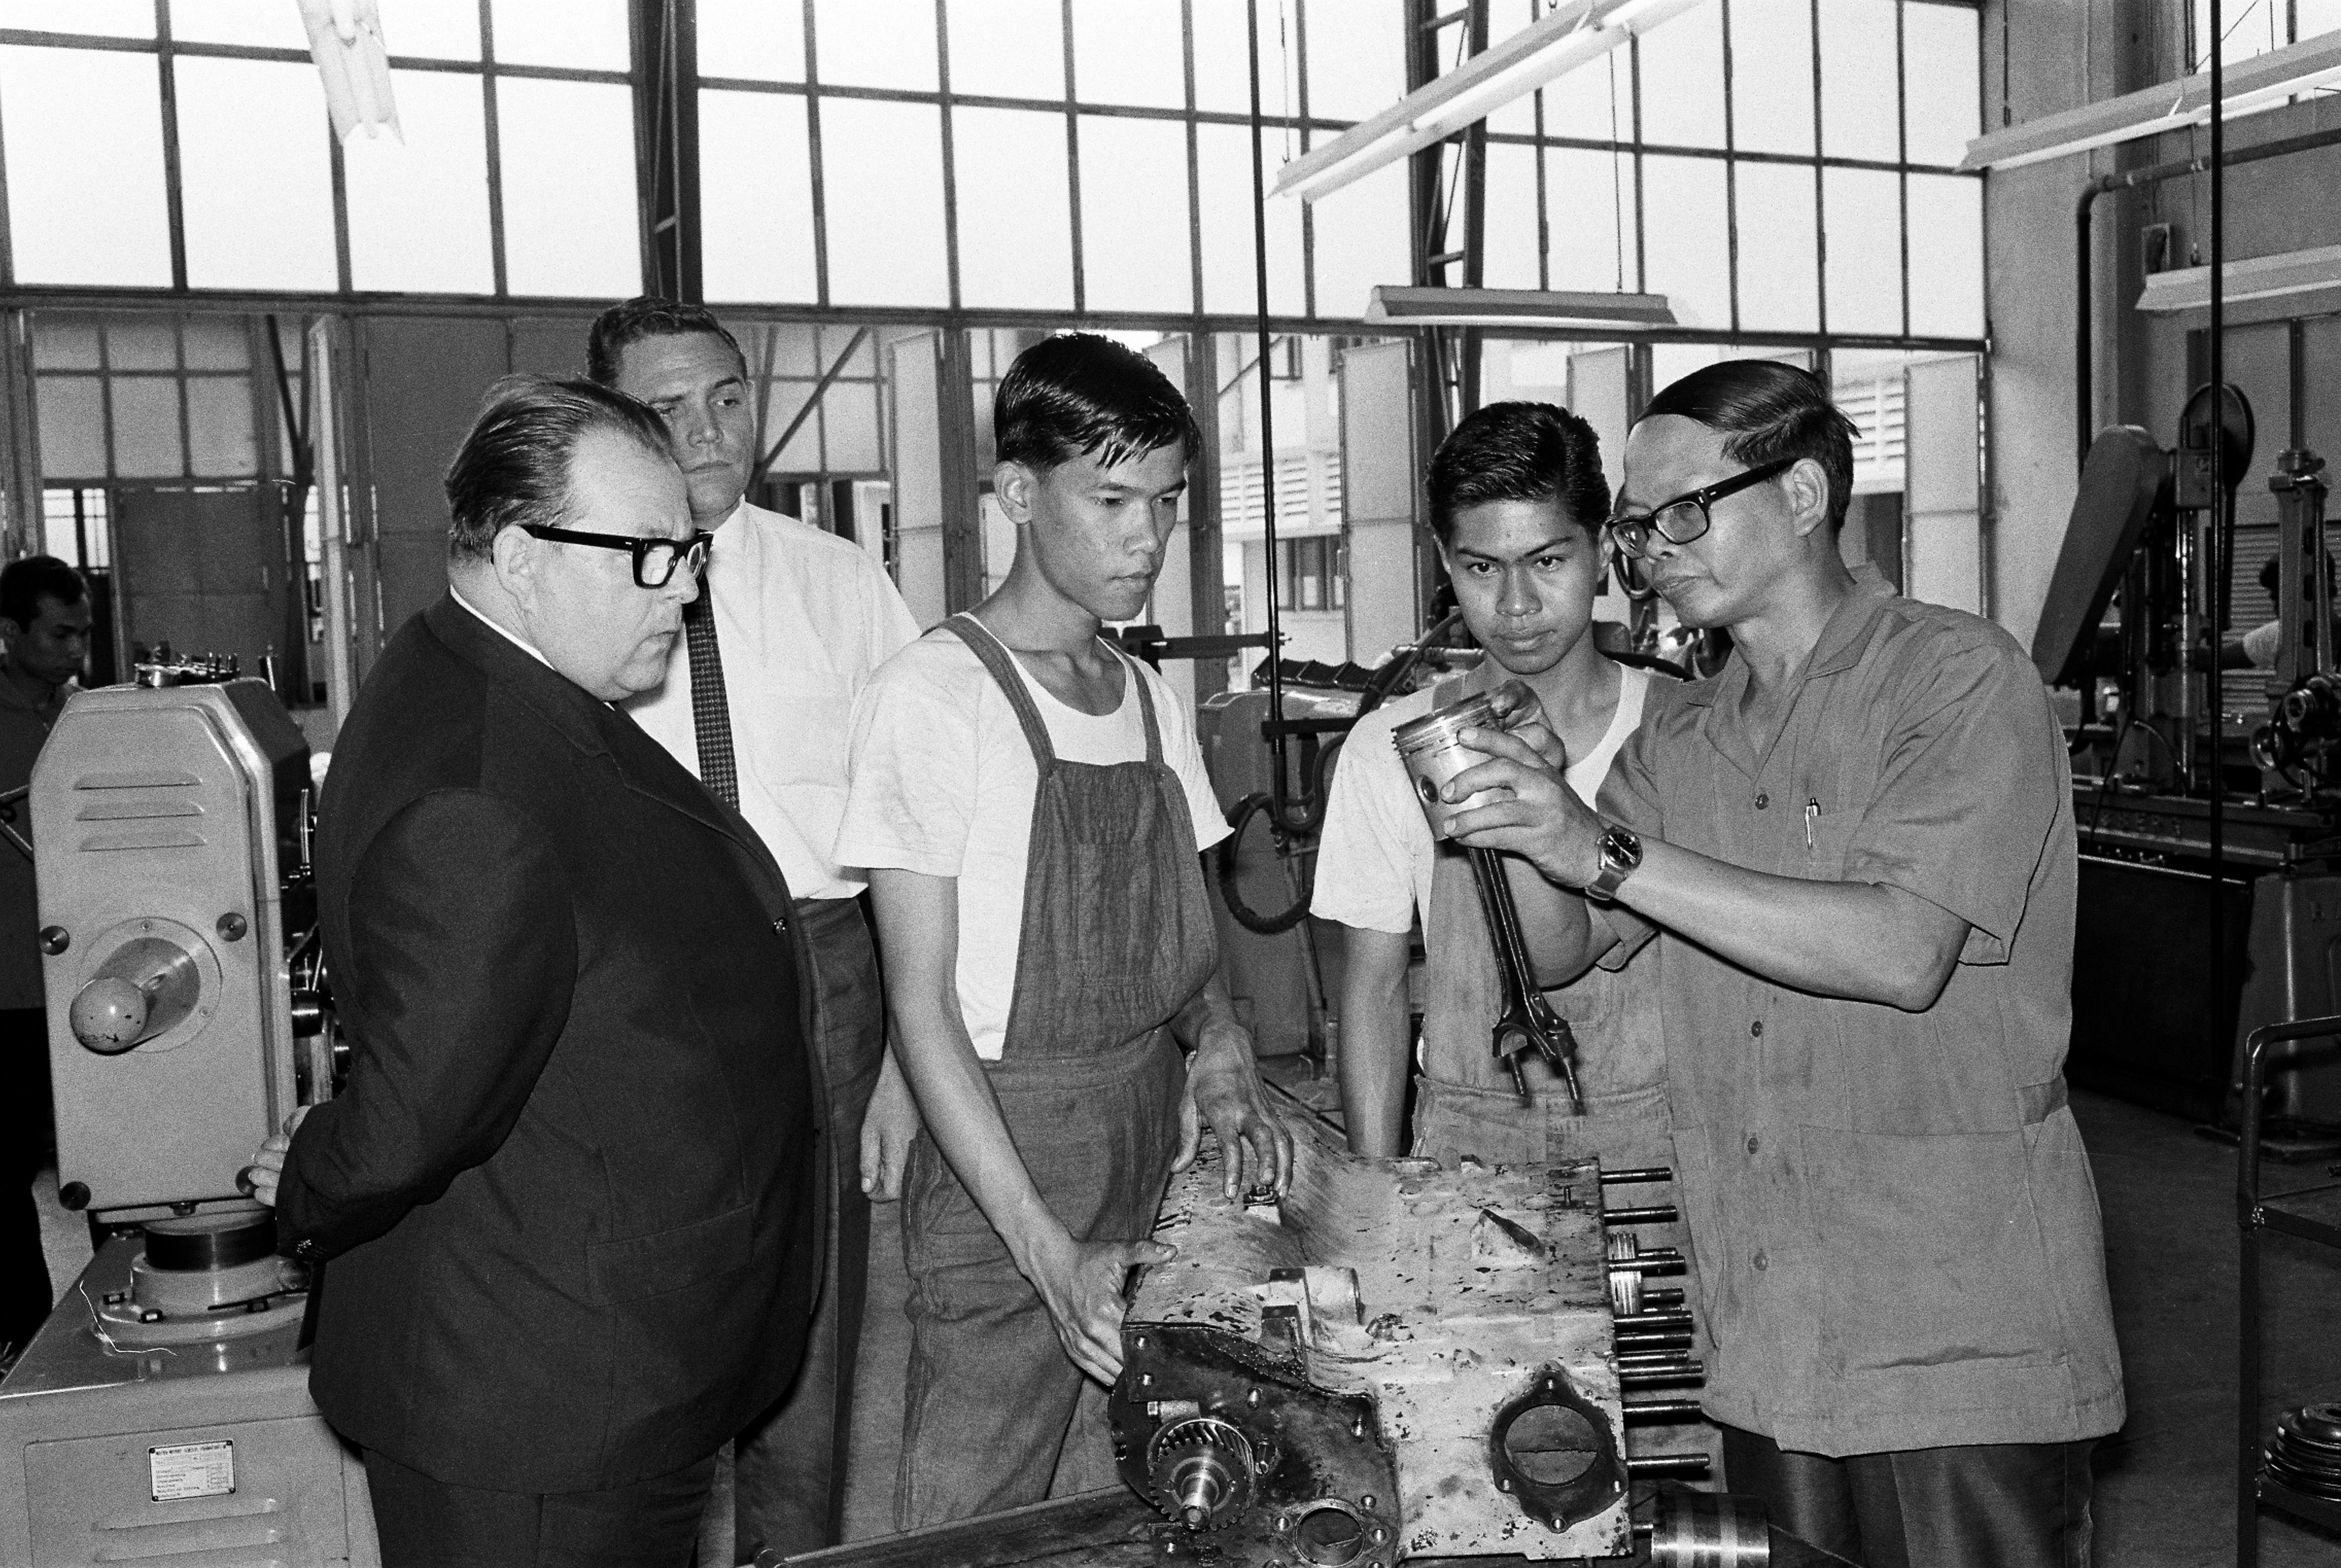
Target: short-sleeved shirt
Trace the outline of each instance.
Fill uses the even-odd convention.
[[[1740,719],[1749,672],[1737,654],[1716,678],[1659,690],[1599,797],[1602,814],[1647,836],[1767,875],[1894,886],[1955,913],[1971,928],[1941,997],[1924,1011],[1811,995],[1764,980],[1669,933],[1656,941],[1679,1171],[1714,1354],[1703,1397],[1710,1414],[1796,1450],[1836,1455],[1954,1444],[2068,1442],[2113,1431],[2125,1414],[2094,1185],[2060,1076],[2067,1042],[2077,861],[2065,742],[2032,662],[2009,635],[1980,618],[1899,598],[1867,568],[1816,645],[1775,739],[1759,753]],[[1602,962],[1620,967],[1648,942],[1650,928],[1620,909],[1609,918],[1630,933]]]
[[[979,1058],[1000,1059],[1013,992],[1021,942],[1027,857],[1039,776],[1032,751],[1004,691],[959,636],[939,628],[902,650],[882,667],[854,710],[850,753],[851,784],[833,856],[841,864],[903,870],[957,880],[958,931],[955,980],[962,1017]],[[1192,717],[1156,673],[1127,660],[1122,702],[1111,715],[1091,716],[1059,700],[1013,660],[1061,761],[1106,765],[1144,759],[1146,732],[1135,680],[1148,682],[1158,719],[1163,759],[1178,778],[1188,801],[1198,848],[1209,848],[1229,832],[1207,776]]]
[[[763,839],[798,899],[850,898],[866,885],[858,867],[830,853],[847,798],[847,729],[854,704],[880,665],[919,635],[919,629],[877,557],[853,541],[742,501],[716,530],[702,585],[714,617],[738,775],[739,809]],[[695,775],[699,763],[687,640],[677,638],[662,686],[619,704],[641,727]]]
[[[1360,718],[1349,733],[1336,765],[1320,838],[1310,913],[1354,928],[1404,935],[1418,918],[1428,922],[1438,847],[1392,739],[1397,728],[1430,711],[1439,688],[1431,688],[1400,698]],[[1620,665],[1621,684],[1613,719],[1599,741],[1582,758],[1571,760],[1564,776],[1577,794],[1591,805],[1619,750],[1639,722],[1651,678],[1646,670]]]

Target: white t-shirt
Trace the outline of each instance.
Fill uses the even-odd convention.
[[[1417,918],[1428,921],[1437,845],[1392,739],[1395,729],[1431,710],[1435,690],[1424,690],[1385,705],[1357,721],[1337,761],[1318,853],[1311,912],[1352,928],[1405,934]],[[1651,677],[1644,669],[1620,665],[1620,690],[1612,721],[1596,747],[1564,771],[1567,783],[1590,808],[1619,750],[1639,724]]]
[[[850,790],[833,856],[842,864],[958,879],[957,992],[965,1025],[980,1058],[1000,1058],[1017,972],[1030,832],[1038,784],[1037,764],[1008,697],[971,649],[954,633],[939,628],[902,650],[881,668],[855,707],[850,746]],[[1061,761],[1106,765],[1144,759],[1145,724],[1135,681],[1125,680],[1122,703],[1109,716],[1087,715],[1056,699],[1011,655]],[[1184,787],[1199,849],[1214,844],[1228,834],[1199,750],[1194,719],[1154,671],[1129,663],[1149,685],[1157,715],[1163,758]]]

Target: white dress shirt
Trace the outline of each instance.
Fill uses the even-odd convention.
[[[919,628],[877,560],[857,543],[742,501],[716,531],[701,591],[712,594],[735,752],[742,813],[764,840],[798,898],[853,898],[867,884],[859,868],[839,866],[831,856],[846,802],[849,723],[855,700],[880,664],[919,635]],[[686,638],[676,639],[664,684],[619,705],[695,775],[699,772]]]

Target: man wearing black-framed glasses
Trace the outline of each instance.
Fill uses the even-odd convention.
[[[320,1265],[311,1391],[330,1424],[363,1450],[384,1568],[461,1563],[651,1568],[689,1560],[721,1445],[791,1384],[810,1331],[827,1213],[801,925],[786,883],[755,833],[616,705],[663,680],[705,552],[659,419],[642,403],[589,382],[519,378],[497,390],[449,468],[448,594],[398,631],[374,665],[339,734],[320,810],[316,878],[320,930],[353,1059],[346,1088],[272,1136],[246,1174],[297,1256]]]
[[[1728,1485],[1763,1497],[1778,1526],[1870,1567],[2071,1568],[2088,1557],[2089,1445],[2125,1416],[2092,1178],[2060,1076],[2068,1031],[2077,849],[2063,737],[2027,656],[2008,634],[1977,616],[1900,598],[1872,571],[1848,571],[1838,542],[1852,485],[1851,428],[1814,376],[1775,362],[1732,362],[1699,371],[1661,392],[1629,434],[1611,534],[1690,627],[1728,627],[1735,652],[1718,676],[1659,693],[1590,810],[1525,745],[1507,736],[1467,731],[1463,743],[1498,756],[1449,784],[1450,800],[1500,784],[1514,799],[1456,817],[1464,843],[1519,853],[1586,898],[1524,902],[1550,983],[1626,963],[1655,938],[1679,1176],[1714,1360],[1702,1403],[1723,1428]]]

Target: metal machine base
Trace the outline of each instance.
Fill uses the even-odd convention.
[[[110,1350],[93,1329],[108,1297],[129,1292],[143,1238],[126,1235],[109,1239],[0,1388],[0,1563],[53,1568],[125,1561],[165,1565],[265,1561],[293,1568],[380,1568],[363,1463],[330,1429],[310,1399],[297,1305],[263,1315],[237,1313],[239,1334]]]

